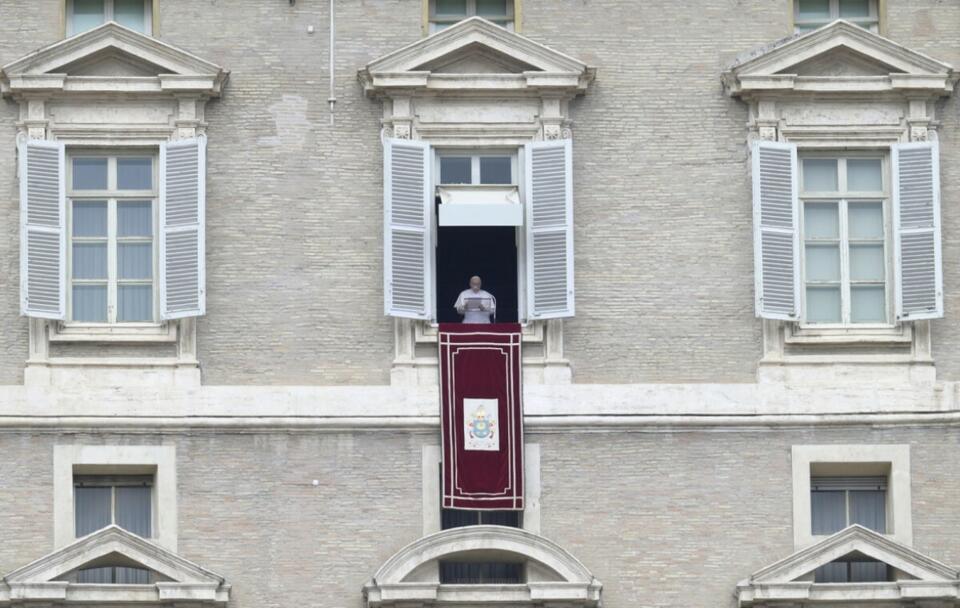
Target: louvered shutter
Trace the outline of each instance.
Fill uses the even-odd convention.
[[[385,315],[426,320],[431,318],[431,261],[433,253],[431,216],[433,205],[430,148],[428,143],[415,140],[386,139],[384,143],[384,274]]]
[[[574,316],[573,209],[572,168],[572,148],[571,139],[527,143],[525,148],[526,182],[526,245],[527,308],[530,319],[548,319]]]
[[[892,149],[894,232],[896,259],[896,317],[905,320],[915,320],[943,317],[943,301],[940,218],[939,167],[938,147],[936,142],[893,144]]]
[[[795,144],[764,141],[756,141],[753,146],[752,165],[756,315],[767,319],[798,320],[800,312],[799,240],[799,213],[797,171],[797,153]]]
[[[21,313],[27,316],[61,320],[65,319],[66,260],[65,183],[64,145],[58,141],[26,140],[19,144],[21,207]]]
[[[205,170],[206,137],[202,136],[165,143],[160,146],[160,195],[159,294],[161,305],[161,318],[166,320],[204,315],[205,309]]]

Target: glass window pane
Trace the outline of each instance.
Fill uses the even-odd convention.
[[[824,565],[818,568],[814,572],[814,583],[844,583],[848,582],[848,565],[846,562],[836,561]]]
[[[99,530],[111,524],[111,487],[75,487],[75,506],[75,533],[78,538]]]
[[[467,12],[467,0],[435,0],[436,4],[436,14],[443,16],[466,16]]]
[[[890,580],[888,572],[888,565],[882,562],[876,561],[855,561],[849,563],[849,582],[853,583],[862,582],[885,582]]]
[[[72,180],[72,188],[75,190],[106,190],[108,186],[107,173],[107,158],[74,158],[72,164],[73,177]]]
[[[114,0],[114,20],[126,27],[142,33],[146,33],[145,12],[145,4],[144,0]]]
[[[807,321],[813,323],[839,323],[841,320],[841,310],[840,287],[807,287],[806,292],[807,316]]]
[[[885,280],[884,265],[884,245],[850,245],[850,279],[856,281],[881,281]]]
[[[886,323],[886,309],[885,286],[852,286],[851,291],[851,322],[856,323]]]
[[[453,509],[442,509],[441,523],[444,530],[448,529],[475,525],[479,525],[480,521],[480,511]]]
[[[803,159],[803,189],[808,192],[834,192],[838,190],[837,171],[837,159]]]
[[[116,567],[114,572],[115,582],[118,584],[150,584],[150,571],[142,568],[120,567]]]
[[[469,184],[472,182],[471,171],[471,157],[441,157],[441,184]]]
[[[799,19],[803,20],[810,19],[817,19],[828,20],[830,16],[830,0],[797,0],[799,7]]]
[[[839,0],[839,16],[842,18],[861,18],[870,16],[870,0]]]
[[[72,316],[74,321],[85,322],[107,322],[107,287],[103,285],[74,285],[72,291]]]
[[[122,157],[117,159],[117,188],[121,190],[152,190],[152,159],[148,158],[124,158]]]
[[[507,15],[507,0],[476,0],[476,4],[477,14],[484,17],[495,16],[493,17],[500,16],[501,17]]]
[[[151,507],[152,499],[152,488],[148,486],[117,486],[116,491],[116,521],[117,525],[133,533],[145,538],[149,538],[151,534],[152,511]]]
[[[847,162],[847,190],[853,192],[878,192],[883,190],[882,175],[882,167],[880,159],[849,159]]]
[[[118,202],[117,237],[152,237],[152,201],[130,201],[128,202]]]
[[[74,243],[72,247],[72,273],[74,279],[107,279],[107,243]]]
[[[479,159],[480,165],[480,184],[512,184],[512,161],[510,157],[482,157]]]
[[[886,533],[886,516],[885,512],[886,492],[881,490],[863,491],[849,491],[850,524],[858,524],[880,533]]]
[[[839,229],[838,208],[837,203],[806,203],[804,206],[804,238],[839,238]]]
[[[142,280],[152,278],[152,243],[119,243],[117,255],[118,279],[138,279]]]
[[[111,567],[99,567],[95,568],[88,568],[82,569],[77,571],[77,582],[85,584],[110,584],[114,583],[114,569]]]
[[[153,290],[152,285],[119,285],[117,295],[118,299],[117,322],[148,322],[153,321]]]
[[[844,491],[811,491],[812,535],[827,535],[832,534],[846,527],[846,500]]]
[[[805,246],[806,276],[806,281],[840,281],[840,254],[838,245],[809,245]]]
[[[851,239],[884,239],[883,211],[881,203],[849,203],[848,210],[849,235]]]
[[[72,235],[78,237],[107,237],[107,201],[102,201],[73,201]]]
[[[481,518],[480,523],[484,525],[496,525],[520,528],[520,511],[481,511],[479,513]]]
[[[105,19],[104,0],[72,0],[72,6],[73,10],[72,15],[72,33],[75,34],[86,31],[104,23]]]

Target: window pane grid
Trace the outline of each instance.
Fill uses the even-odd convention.
[[[875,157],[862,157],[836,158],[815,157],[803,158],[801,164],[801,196],[803,208],[803,273],[806,322],[819,325],[888,325],[889,307],[887,249],[886,245],[885,188],[882,159]],[[854,196],[849,193],[851,184],[857,191]]]
[[[431,34],[462,20],[478,15],[508,29],[512,29],[514,13],[514,0],[430,0],[429,7],[429,19],[431,27]]]
[[[108,21],[114,21],[126,27],[145,34],[150,34],[152,29],[152,0],[65,0],[67,12],[67,35],[74,35],[97,27]]]
[[[879,30],[879,14],[877,0],[795,0],[794,21],[796,29],[801,32],[813,30],[840,18],[875,32]]]
[[[90,191],[74,188],[69,192],[70,202],[71,244],[68,248],[71,288],[69,292],[70,319],[75,322],[98,323],[154,323],[156,314],[154,280],[156,275],[155,224],[156,170],[153,157],[141,154],[103,157],[76,155],[68,165],[68,171],[95,166],[100,175],[94,185],[107,190]],[[68,183],[77,185],[71,178]],[[97,246],[104,251],[94,251]]]

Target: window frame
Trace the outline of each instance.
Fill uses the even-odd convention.
[[[912,545],[912,512],[910,446],[906,444],[832,444],[828,445],[793,445],[791,451],[793,506],[793,529],[795,548],[799,550],[829,537],[831,535],[813,535],[812,529],[811,477],[828,476],[826,469],[831,469],[830,474],[856,475],[875,476],[880,468],[887,470],[886,532],[882,535],[908,546]]]
[[[840,18],[839,9],[840,0],[829,0],[830,15],[825,22],[819,19],[813,20],[800,20],[800,0],[791,0],[792,6],[791,13],[794,33],[806,33],[824,26]],[[881,25],[883,21],[882,16],[884,12],[883,0],[868,0],[870,13],[869,18],[844,18],[845,20],[858,25],[866,25],[865,29],[874,33],[883,34],[883,29]],[[809,27],[805,32],[803,27]]]
[[[150,516],[151,534],[144,538],[152,538],[155,519],[154,509],[155,474],[136,475],[132,474],[108,474],[104,475],[96,474],[85,474],[74,471],[73,484],[75,493],[78,487],[110,487],[110,525],[117,525],[117,504],[118,496],[117,487],[149,487],[151,496],[150,505]],[[77,501],[75,497],[74,504],[74,514],[76,518]]]
[[[144,8],[144,35],[153,36],[157,35],[155,26],[158,9],[157,4],[160,0],[143,0]],[[63,9],[63,28],[65,37],[70,37],[82,33],[75,30],[73,26],[73,14],[74,0],[64,0]],[[114,0],[104,0],[104,23],[114,21]]]
[[[64,328],[161,328],[159,293],[159,152],[151,148],[143,149],[105,149],[93,150],[80,148],[74,149],[68,148],[66,152],[65,172],[66,228],[66,319],[62,324]],[[148,284],[146,279],[119,279],[118,274],[118,259],[119,244],[145,242],[145,237],[117,237],[117,210],[119,202],[149,200],[151,204],[151,276],[149,283],[152,289],[152,315],[149,321],[117,321],[119,286],[123,284],[139,285]],[[86,241],[107,243],[107,320],[102,322],[73,321],[73,288],[75,281],[73,274],[73,245],[76,238]],[[107,203],[107,237],[73,237],[74,201],[103,201]],[[116,188],[117,174],[117,159],[122,158],[139,158],[150,157],[152,186],[151,190],[120,190]],[[83,158],[107,158],[107,190],[73,190],[73,160]],[[104,280],[88,280],[100,285]]]
[[[520,148],[512,147],[469,148],[437,147],[434,152],[434,161],[435,189],[440,187],[449,186],[461,187],[470,186],[481,188],[487,187],[502,188],[519,188],[520,173],[519,162]],[[492,158],[511,157],[511,182],[502,184],[486,184],[480,183],[480,159],[485,158]],[[467,184],[457,183],[445,183],[441,181],[441,165],[443,157],[469,157],[471,161],[471,183]]]
[[[425,34],[430,35],[436,33],[454,24],[477,15],[476,8],[476,0],[466,0],[466,14],[462,16],[450,16],[438,15],[436,11],[437,0],[424,0]],[[506,0],[507,11],[503,19],[492,19],[484,17],[494,23],[504,22],[503,27],[509,31],[520,32],[517,26],[521,0]]]
[[[862,489],[851,487],[839,487],[827,490],[815,489],[813,479],[819,479],[835,477],[831,475],[819,475],[814,477],[811,471],[811,517],[813,514],[813,497],[816,492],[842,492],[844,497],[844,503],[843,507],[844,515],[844,523],[842,529],[852,525],[851,518],[851,492],[866,491]],[[880,534],[884,534],[889,524],[887,516],[887,504],[889,500],[889,482],[888,484],[889,473],[874,476],[884,478],[883,488],[869,491],[883,491],[884,505],[883,517],[884,521],[884,531],[873,530]],[[815,534],[818,536],[828,536],[839,531],[840,530],[825,534]],[[811,524],[811,534],[813,534],[812,522],[812,516]]]
[[[890,154],[878,149],[859,150],[832,150],[798,151],[797,167],[800,245],[801,317],[797,322],[801,331],[833,331],[868,332],[880,330],[886,333],[900,325],[896,318],[894,296],[896,264],[894,257]],[[884,304],[886,322],[855,323],[851,321],[851,285],[849,255],[850,245],[848,211],[850,202],[857,203],[880,202],[883,216]],[[839,323],[808,322],[806,249],[807,243],[805,220],[806,203],[808,203],[836,203],[838,210],[838,238],[828,240],[838,244],[840,259],[841,316]],[[883,190],[879,192],[850,192],[847,188],[847,160],[871,160],[880,159]],[[805,192],[804,187],[804,162],[808,159],[837,159],[837,192]],[[876,284],[876,281],[864,281],[863,284]]]

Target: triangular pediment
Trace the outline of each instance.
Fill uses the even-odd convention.
[[[778,41],[743,57],[724,73],[724,82],[731,95],[753,90],[777,90],[802,89],[806,83],[821,92],[848,92],[911,89],[949,93],[956,79],[950,65],[908,48],[847,21],[839,20],[811,32]]]
[[[81,569],[114,566],[146,569],[154,574],[155,585],[163,587],[169,594],[171,589],[205,590],[212,602],[224,597],[230,589],[222,577],[187,560],[161,546],[114,525],[100,530],[12,572],[3,578],[3,583],[12,590],[53,588],[67,589],[72,574]]]
[[[472,17],[373,61],[360,71],[360,79],[368,92],[379,89],[431,87],[430,79],[445,80],[455,79],[459,88],[516,89],[519,85],[508,77],[528,80],[530,86],[551,86],[583,90],[595,76],[595,70],[578,60],[479,17]],[[504,77],[498,81],[491,76]]]
[[[960,575],[958,571],[886,536],[855,524],[819,542],[756,572],[749,579],[751,583],[772,584],[783,584],[802,581],[818,568],[835,561],[853,557],[869,559],[884,563],[903,574],[905,578],[923,581],[956,581]]]
[[[98,84],[110,85],[110,80],[120,78],[165,80],[163,88],[169,90],[172,82],[189,82],[191,88],[208,87],[210,93],[218,93],[228,74],[223,68],[181,49],[113,22],[108,22],[98,27],[40,49],[6,65],[0,71],[0,80],[6,91],[26,90],[40,82],[48,89],[56,82],[66,83],[71,79],[87,79],[85,90],[98,90],[89,80],[95,77]]]

